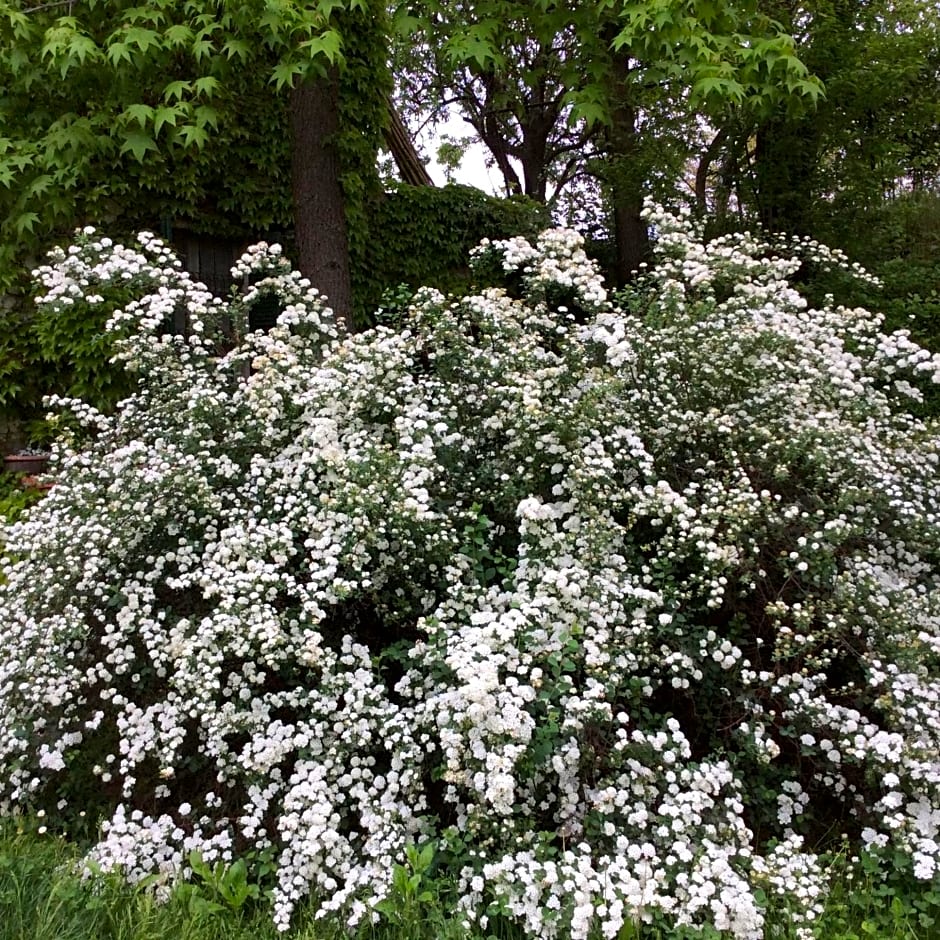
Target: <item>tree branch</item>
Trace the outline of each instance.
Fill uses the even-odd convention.
[[[53,0],[53,2],[46,3],[23,11],[24,15],[27,15],[58,7],[69,6],[70,12],[75,0]]]

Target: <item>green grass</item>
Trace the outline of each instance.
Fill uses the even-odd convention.
[[[212,915],[191,910],[187,904],[175,898],[168,904],[158,905],[148,892],[129,889],[114,878],[97,879],[94,884],[81,882],[70,864],[76,857],[76,851],[61,839],[7,834],[0,844],[0,939],[5,940],[191,940],[259,940],[276,935],[267,918],[260,909],[252,917],[244,913],[217,912]]]
[[[73,867],[79,851],[63,839],[10,823],[0,825],[0,940],[273,940],[286,937],[274,929],[265,901],[239,896],[233,909],[209,876],[197,885],[175,892],[167,904],[158,904],[147,890],[129,888],[113,876],[81,881]],[[909,861],[893,857],[864,859],[851,870],[836,862],[837,875],[815,935],[823,940],[940,940],[940,884],[924,885],[913,879]],[[521,940],[520,934],[508,924],[491,924],[489,931],[468,934],[447,911],[446,897],[434,882],[397,912],[392,912],[381,925],[360,929],[356,940]],[[339,940],[350,936],[337,921],[314,921],[310,910],[299,911],[288,940]],[[620,940],[686,940],[693,937],[718,938],[714,930],[703,933],[676,932],[661,926],[626,927]],[[786,910],[778,910],[769,915],[767,937],[788,940],[793,936]]]
[[[80,854],[78,848],[59,837],[39,833],[35,822],[18,826],[9,821],[0,823],[0,940],[276,940],[284,940],[285,935],[275,931],[267,901],[241,897],[233,907],[230,895],[218,889],[218,884],[211,876],[175,892],[167,903],[156,903],[151,891],[128,887],[115,876],[100,876],[83,882],[74,865]],[[461,940],[467,936],[455,919],[444,914],[440,906],[426,905],[426,910],[411,912],[397,924],[360,929],[358,937],[379,940]],[[350,935],[338,921],[315,921],[311,910],[299,910],[288,940],[340,940]],[[511,940],[502,934],[498,940]]]

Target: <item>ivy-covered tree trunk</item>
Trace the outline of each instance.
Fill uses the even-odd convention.
[[[812,209],[816,198],[816,178],[819,156],[819,119],[791,121],[777,120],[766,122],[757,132],[754,165],[760,221],[765,230],[805,235],[811,228]]]
[[[616,252],[616,281],[621,284],[630,280],[641,263],[649,260],[650,246],[647,225],[641,216],[643,205],[643,169],[640,164],[640,151],[637,126],[638,112],[630,97],[628,59],[619,55],[613,62],[615,107],[612,112],[608,144],[611,168],[608,178],[611,196]]]
[[[295,85],[291,91],[292,179],[295,236],[297,243],[299,269],[326,297],[338,318],[348,325],[353,306],[349,259],[349,243],[340,162],[337,150],[337,136],[340,130],[339,79],[334,68],[325,77],[308,79]]]

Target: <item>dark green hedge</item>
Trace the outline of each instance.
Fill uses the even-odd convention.
[[[380,305],[385,290],[404,284],[414,287],[433,286],[447,292],[464,290],[469,284],[468,252],[485,237],[492,239],[534,234],[551,223],[545,207],[524,197],[499,199],[470,186],[418,187],[401,184],[378,200],[369,221],[369,236],[361,261],[353,270],[354,288],[357,312],[361,322],[368,322],[370,315]]]

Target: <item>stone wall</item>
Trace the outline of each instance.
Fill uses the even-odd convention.
[[[24,428],[21,423],[14,418],[0,414],[0,455],[14,453],[26,445],[26,441]]]

